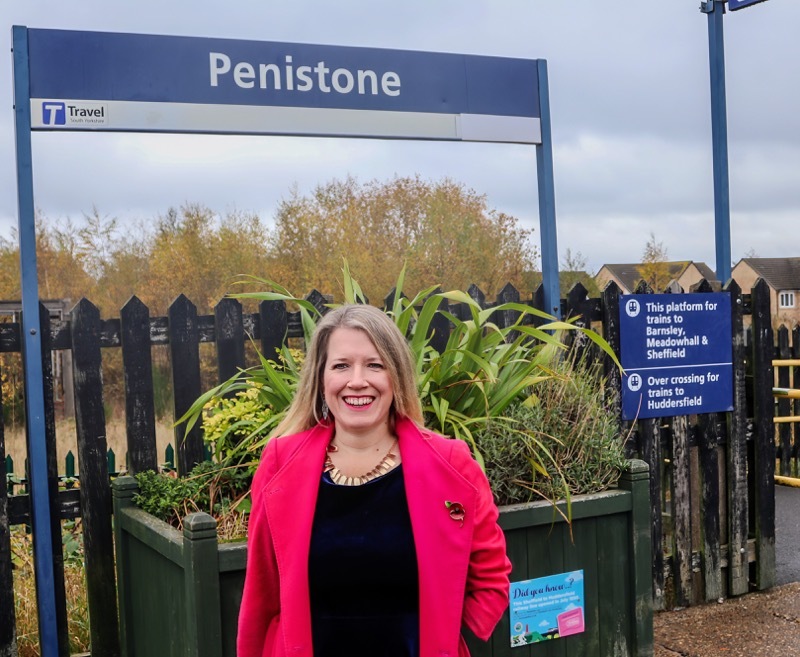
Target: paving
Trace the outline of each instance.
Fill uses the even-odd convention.
[[[740,597],[674,611],[656,613],[654,621],[655,657],[800,657],[800,489],[777,486],[776,493],[776,587],[766,591],[749,593]]]

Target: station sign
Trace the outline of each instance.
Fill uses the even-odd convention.
[[[733,375],[730,295],[726,293],[692,294],[647,294],[623,295],[620,304],[620,328],[621,362],[625,371],[622,387],[622,417],[628,420],[729,411],[733,409]]]
[[[339,136],[503,142],[538,144],[542,143],[538,60],[383,49],[190,37],[32,29],[28,31],[31,117],[32,130],[136,131]]]

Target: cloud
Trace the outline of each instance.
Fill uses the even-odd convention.
[[[636,261],[651,231],[667,245],[671,258],[701,260],[714,267],[715,252],[706,18],[690,3],[621,3],[532,3],[527,0],[473,0],[387,4],[355,0],[327,3],[298,0],[287,5],[244,0],[221,11],[211,0],[179,0],[166,4],[149,0],[130,5],[84,0],[78,6],[45,0],[34,3],[11,3],[6,9],[7,25],[202,36],[406,49],[548,59],[559,251],[581,251],[595,271],[604,263]],[[302,194],[334,178],[382,179],[418,173],[426,178],[449,177],[487,195],[488,203],[539,230],[535,149],[525,146],[331,139],[165,135],[37,135],[34,139],[34,202],[47,216],[79,218],[96,206],[100,212],[131,221],[155,216],[185,202],[199,202],[221,213],[236,208],[270,217],[294,184]],[[794,32],[800,21],[800,2],[769,2],[725,16],[732,256],[734,261],[750,248],[762,256],[797,255],[800,245],[789,228],[800,212],[800,86],[794,84],[800,44]],[[13,113],[0,113],[0,236],[8,236],[17,219]],[[12,106],[10,64],[0,67],[0,95],[6,107]],[[0,31],[0,52],[10,52],[10,30]]]

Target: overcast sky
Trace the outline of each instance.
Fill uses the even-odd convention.
[[[707,18],[698,9],[699,0],[484,0],[407,0],[393,4],[368,0],[308,1],[234,0],[230,2],[141,0],[134,2],[29,0],[6,3],[0,33],[0,96],[4,110],[0,115],[0,235],[9,237],[17,219],[10,43],[11,26],[163,34],[417,50],[547,59],[549,72],[559,253],[581,252],[594,272],[604,263],[638,261],[651,232],[667,247],[670,258],[703,261],[715,268]],[[94,208],[126,222],[152,218],[186,202],[199,202],[222,214],[232,210],[256,211],[268,220],[295,183],[302,193],[332,179],[352,175],[363,181],[418,174],[431,180],[448,176],[487,196],[490,206],[518,217],[539,239],[535,147],[518,145],[337,139],[46,132],[33,134],[35,203],[48,218],[77,220]],[[734,262],[749,252],[762,257],[800,256],[800,38],[800,1],[772,0],[725,16],[732,257]]]

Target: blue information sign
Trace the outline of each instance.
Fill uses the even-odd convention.
[[[668,294],[626,295],[622,297],[620,307],[621,362],[625,371],[622,388],[622,413],[625,420],[729,411],[733,409],[731,315],[730,296],[725,293],[707,294]]]
[[[541,144],[541,116],[538,60],[383,49],[190,37],[33,29],[28,31],[31,111],[31,127],[35,130],[115,130],[384,137],[528,143]]]
[[[728,0],[728,6],[731,11],[735,11],[746,7],[766,1],[767,0]]]

